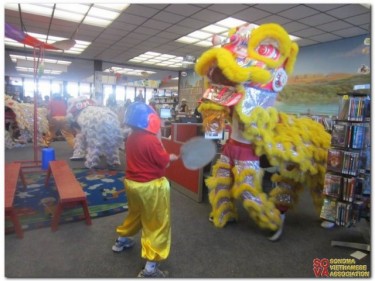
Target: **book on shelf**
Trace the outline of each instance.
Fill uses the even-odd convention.
[[[331,171],[341,173],[342,171],[343,161],[343,157],[344,151],[336,149],[331,148],[328,150],[327,163],[327,168]]]
[[[363,147],[366,134],[366,127],[360,124],[356,125],[353,125],[352,128],[352,134],[351,143],[350,147],[354,149],[362,149]]]
[[[358,165],[359,169],[366,171],[370,171],[371,169],[371,147],[366,147],[366,148],[360,151],[359,156],[359,163]]]
[[[346,226],[350,225],[351,221],[352,209],[352,205],[351,203],[341,202],[337,202],[336,219],[336,223],[337,225]]]
[[[349,178],[344,177],[343,179],[342,190],[342,198],[344,201],[351,202],[355,199],[354,198],[356,187],[356,178],[353,177]]]
[[[339,111],[338,118],[339,120],[360,121],[364,121],[366,117],[370,116],[368,112],[370,110],[370,106],[369,97],[365,96],[353,96],[349,97],[348,95],[344,95],[341,100],[339,106]]]
[[[358,172],[358,168],[360,152],[358,150],[357,152],[351,151],[342,151],[343,156],[342,161],[342,166],[341,173],[345,174],[350,175],[356,176]]]
[[[334,222],[336,221],[337,203],[337,201],[331,198],[326,197],[326,198],[323,199],[323,204],[321,210],[320,216],[321,218],[329,221]]]
[[[346,120],[348,119],[349,105],[350,101],[348,96],[346,95],[344,95],[341,99],[339,105],[339,110],[338,119],[341,120]]]
[[[347,141],[348,131],[350,126],[348,124],[336,123],[334,124],[333,124],[331,136],[331,142],[332,146],[342,147],[343,148],[347,147]]]
[[[369,96],[368,95],[365,99],[364,104],[364,110],[363,114],[364,118],[364,121],[370,121],[371,113],[371,100]]]
[[[340,197],[340,194],[342,182],[342,176],[329,173],[326,173],[325,177],[324,182],[323,194],[333,197],[338,198]]]

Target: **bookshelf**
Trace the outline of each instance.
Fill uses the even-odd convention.
[[[153,93],[153,98],[152,98],[156,105],[156,107],[158,111],[159,112],[161,108],[168,108],[174,111],[174,109],[178,102],[178,95],[177,91],[166,89],[162,90],[158,90]]]
[[[327,162],[327,172],[325,176],[323,192],[324,198],[320,216],[323,220],[322,227],[332,226],[341,226],[350,227],[363,218],[369,219],[369,200],[371,191],[370,178],[371,147],[370,136],[370,115],[371,105],[369,93],[357,92],[352,92],[348,93],[339,93],[340,99],[339,112],[336,120],[333,120],[331,135],[331,146],[328,151]]]

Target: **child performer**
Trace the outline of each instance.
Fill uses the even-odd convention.
[[[160,129],[160,120],[156,112],[149,106],[142,102],[134,102],[128,108],[125,115],[124,123],[133,129],[127,140],[125,146],[126,160],[126,167],[124,184],[128,201],[128,215],[122,224],[115,229],[119,235],[114,246],[111,249],[115,252],[120,252],[133,246],[135,242],[129,237],[134,235],[142,228],[141,245],[142,243],[142,257],[147,261],[144,269],[139,272],[138,277],[168,277],[168,271],[162,271],[158,268],[157,263],[164,260],[169,256],[171,241],[170,210],[170,187],[169,182],[165,176],[165,170],[171,161],[179,159],[175,154],[168,154],[157,135]]]

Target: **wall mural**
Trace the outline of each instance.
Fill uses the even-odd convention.
[[[336,93],[352,91],[354,85],[371,84],[370,63],[370,49],[369,42],[365,44],[366,36],[353,37],[355,38],[339,40],[333,42],[304,47],[301,48],[298,56],[293,75],[289,77],[287,85],[279,95],[278,100],[275,105],[278,110],[289,113],[298,114],[326,115],[335,116],[338,112],[339,97]]]
[[[189,109],[194,110],[196,106],[197,108],[198,102],[198,100],[202,97],[203,93],[203,78],[196,73],[195,73],[194,69],[190,69],[185,71],[181,71],[179,77],[179,99],[186,98]]]

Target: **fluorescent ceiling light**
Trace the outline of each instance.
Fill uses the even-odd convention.
[[[201,29],[204,31],[205,31],[216,34],[218,33],[222,33],[227,31],[229,29],[216,25],[212,25],[214,24],[207,26]]]
[[[45,58],[47,59],[43,59],[43,75],[48,74],[59,75],[67,71],[68,66],[72,63],[71,61],[59,60],[55,59],[51,59]],[[34,66],[35,62],[34,61],[34,57],[21,55],[11,54],[10,53],[10,57],[12,61],[16,64],[16,70],[22,72],[30,72],[34,73],[35,71]]]
[[[93,4],[91,7],[91,4],[59,4],[61,3],[55,5],[54,17],[60,19],[72,22],[81,22],[84,16],[88,12],[87,16],[84,20],[84,23],[90,25],[102,27],[107,27],[114,20],[119,16],[121,12],[125,10],[130,4]],[[52,16],[54,4],[21,4],[21,11],[24,13],[29,13],[37,15],[44,16],[49,18]],[[18,12],[18,4],[6,4],[5,9],[13,10]]]
[[[212,42],[210,41],[208,41],[204,40],[206,41],[201,41],[194,44],[195,45],[204,47],[208,47],[212,46]]]
[[[176,40],[176,42],[186,43],[188,44],[195,43],[199,40],[197,38],[193,38],[188,36],[184,36]]]
[[[209,33],[201,31],[198,30],[198,31],[193,32],[189,34],[189,38],[190,37],[201,39],[206,39],[212,36],[212,33]]]
[[[26,61],[34,61],[34,57],[21,55],[11,54],[9,55],[11,59],[14,63],[17,63],[17,61],[25,60]],[[53,59],[44,59],[44,63],[45,62],[53,64],[69,65],[73,62],[69,61]]]
[[[169,54],[163,54],[156,52],[152,52],[150,51],[133,58],[128,61],[143,64],[152,64],[160,66],[170,67],[173,68],[180,67],[182,66],[181,62],[183,61],[183,57],[179,57]]]
[[[227,18],[217,22],[216,23],[215,25],[217,25],[225,27],[229,29],[235,27],[237,27],[241,25],[246,24],[246,22],[235,18],[229,17]]]
[[[175,41],[177,42],[203,47],[205,48],[213,46],[212,41],[212,37],[215,35],[219,37],[222,43],[227,39],[228,31],[233,28],[246,24],[250,24],[250,28],[255,28],[259,25],[252,24],[232,17],[229,17],[225,19],[209,25],[201,29],[188,34],[179,38]],[[290,35],[291,40],[295,41],[301,39],[296,36]]]

